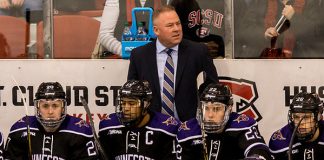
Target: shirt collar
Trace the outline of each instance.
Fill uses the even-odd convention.
[[[156,50],[158,54],[161,53],[165,53],[163,51],[167,48],[158,40],[160,39],[157,39],[156,42]],[[171,48],[172,49],[175,51],[176,51],[177,54],[179,46],[180,45],[177,45]]]

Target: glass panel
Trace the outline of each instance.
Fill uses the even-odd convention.
[[[176,9],[181,21],[183,29],[184,38],[199,42],[204,43],[209,47],[210,55],[214,58],[223,58],[224,56],[224,12],[224,5],[223,1],[219,0],[215,1],[205,0],[173,0],[171,3]]]
[[[234,58],[324,58],[324,18],[319,18],[324,16],[323,0],[292,0],[288,2],[292,4],[294,12],[289,21],[289,23],[285,22],[282,29],[276,39],[272,41],[271,47],[271,37],[265,38],[265,33],[269,27],[275,27],[277,23],[282,16],[284,8],[283,0],[233,0],[234,44]],[[103,47],[107,49],[101,54],[101,58],[120,58],[120,43],[125,22],[131,22],[131,9],[134,7],[144,7],[157,8],[168,2],[176,8],[182,23],[185,38],[206,44],[209,48],[210,54],[213,58],[223,58],[225,54],[224,48],[225,32],[225,20],[224,1],[218,0],[214,1],[206,0],[139,0],[130,1],[126,0],[114,1],[120,5],[115,7],[115,12],[109,8],[105,10],[109,17],[101,17],[104,8],[105,0],[53,0],[54,4],[54,16],[75,16],[74,19],[80,19],[76,16],[85,16],[98,21],[110,21],[112,17],[110,13],[119,13],[116,22],[109,22],[110,25],[115,26],[114,30],[108,31],[103,30],[101,42]],[[42,25],[43,15],[43,0],[16,0],[17,4],[10,3],[13,0],[0,0],[2,2],[10,2],[8,3],[0,3],[0,58],[44,58]],[[54,29],[54,34],[62,34],[66,37],[64,43],[67,45],[75,41],[80,41],[80,46],[87,47],[82,40],[86,38],[92,49],[85,49],[81,47],[75,47],[72,49],[59,45],[61,40],[54,38],[54,51],[61,52],[61,50],[67,50],[71,55],[62,58],[90,58],[99,30],[98,22],[93,29],[88,28],[84,29],[80,26],[91,26],[91,22],[85,19],[79,21],[75,20],[79,30],[75,29],[73,34],[67,31],[62,33],[56,28],[64,24],[71,24],[66,21],[60,22],[54,17],[54,23],[59,23]],[[143,22],[145,31],[148,31],[148,13],[136,13],[137,22]],[[113,44],[109,44],[106,38],[109,31],[118,40]],[[81,50],[87,52],[87,57],[81,57],[75,53]],[[85,31],[90,33],[93,35],[85,35]],[[70,40],[71,36],[75,39]],[[262,53],[264,57],[260,57]]]
[[[324,18],[318,18],[324,16],[322,0],[271,0],[264,1],[254,0],[235,0],[234,2],[235,40],[234,47],[235,45],[234,58],[260,58],[262,52],[263,58],[324,58],[323,50],[324,48]],[[287,20],[283,20],[282,27],[277,27],[277,32],[275,27],[280,21],[281,18],[288,17]],[[271,36],[277,37],[272,39]],[[265,38],[265,32],[267,36]]]
[[[264,38],[264,18],[267,9],[267,5],[265,0],[236,0],[233,2],[234,8],[234,58],[258,58],[260,55],[263,48],[267,45]]]

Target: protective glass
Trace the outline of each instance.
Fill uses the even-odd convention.
[[[37,100],[38,106],[41,109],[47,110],[48,109],[53,108],[51,109],[63,108],[64,104],[64,100],[62,99],[46,100],[48,99],[39,99],[41,100]]]
[[[208,133],[220,133],[223,131],[226,124],[229,118],[231,111],[230,107],[222,103],[218,102],[213,102],[201,101],[201,111],[198,112],[201,112],[202,117],[197,120],[202,121],[201,126],[202,124],[203,129]]]
[[[141,117],[142,111],[141,102],[139,99],[125,98],[121,98],[119,102],[119,104],[117,108],[116,107],[116,112],[119,116],[119,117],[122,121],[123,122],[129,122],[137,119]]]
[[[66,116],[66,103],[65,99],[40,99],[34,101],[35,105],[35,115],[37,119],[47,131],[54,131],[58,128],[65,118]]]
[[[226,105],[222,103],[218,102],[208,102],[202,101],[202,105],[203,121],[206,122],[220,123],[223,122],[225,113]]]
[[[297,126],[300,121],[302,121],[301,122],[297,130],[297,136],[300,137],[304,137],[310,134],[310,133],[314,133],[316,129],[316,118],[318,117],[313,114],[315,113],[307,112],[304,112],[300,113],[291,113],[291,120],[294,124],[294,126]]]

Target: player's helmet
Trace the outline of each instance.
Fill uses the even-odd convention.
[[[303,121],[301,122],[299,127],[297,130],[296,134],[299,140],[306,141],[311,139],[314,135],[318,127],[319,122],[322,118],[321,114],[323,113],[323,102],[320,100],[318,95],[314,93],[301,92],[294,96],[294,97],[291,104],[290,105],[290,109],[288,113],[288,118],[289,124],[293,126],[295,128],[300,120],[304,117]],[[296,115],[296,113],[310,113],[311,117],[304,115],[306,114]],[[309,123],[308,125],[306,124]],[[309,127],[304,127],[307,126]]]
[[[152,92],[150,88],[149,83],[146,81],[131,80],[129,81],[128,81],[123,85],[119,91],[118,101],[118,105],[116,107],[116,113],[120,121],[127,127],[132,127],[138,125],[138,124],[142,119],[147,112],[147,110],[152,98]],[[148,104],[143,103],[148,101]],[[125,106],[130,106],[128,107]]]
[[[37,119],[44,128],[47,129],[52,130],[58,128],[65,118],[66,116],[66,102],[65,93],[60,83],[56,82],[45,82],[41,84],[40,85],[35,95],[34,103],[35,107],[35,115]],[[39,109],[40,107],[40,101],[44,100],[42,101],[53,100],[57,100],[63,103],[62,106],[63,107],[61,116],[59,120],[50,119],[42,117],[42,116]]]
[[[207,86],[203,92],[200,97],[200,106],[197,112],[197,117],[199,121],[203,123],[204,128],[206,132],[211,133],[218,133],[222,132],[227,122],[228,122],[229,116],[231,112],[231,108],[233,104],[233,99],[231,91],[229,87],[229,86],[223,84],[217,83],[212,83]],[[206,111],[208,106],[208,102],[218,106],[222,106],[225,108],[224,111],[224,116],[221,122],[217,122],[211,121],[206,120],[207,114],[206,116]]]

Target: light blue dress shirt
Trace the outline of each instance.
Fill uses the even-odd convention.
[[[160,86],[161,102],[162,102],[163,89],[164,73],[164,69],[167,58],[168,57],[166,51],[167,48],[163,45],[161,43],[157,38],[156,43],[156,53],[157,65],[159,81]],[[174,89],[176,89],[176,84],[175,86],[176,79],[178,56],[178,45],[172,47],[173,51],[171,54],[174,66]],[[178,119],[179,119],[178,115],[176,111],[176,107],[174,103],[174,117]]]

